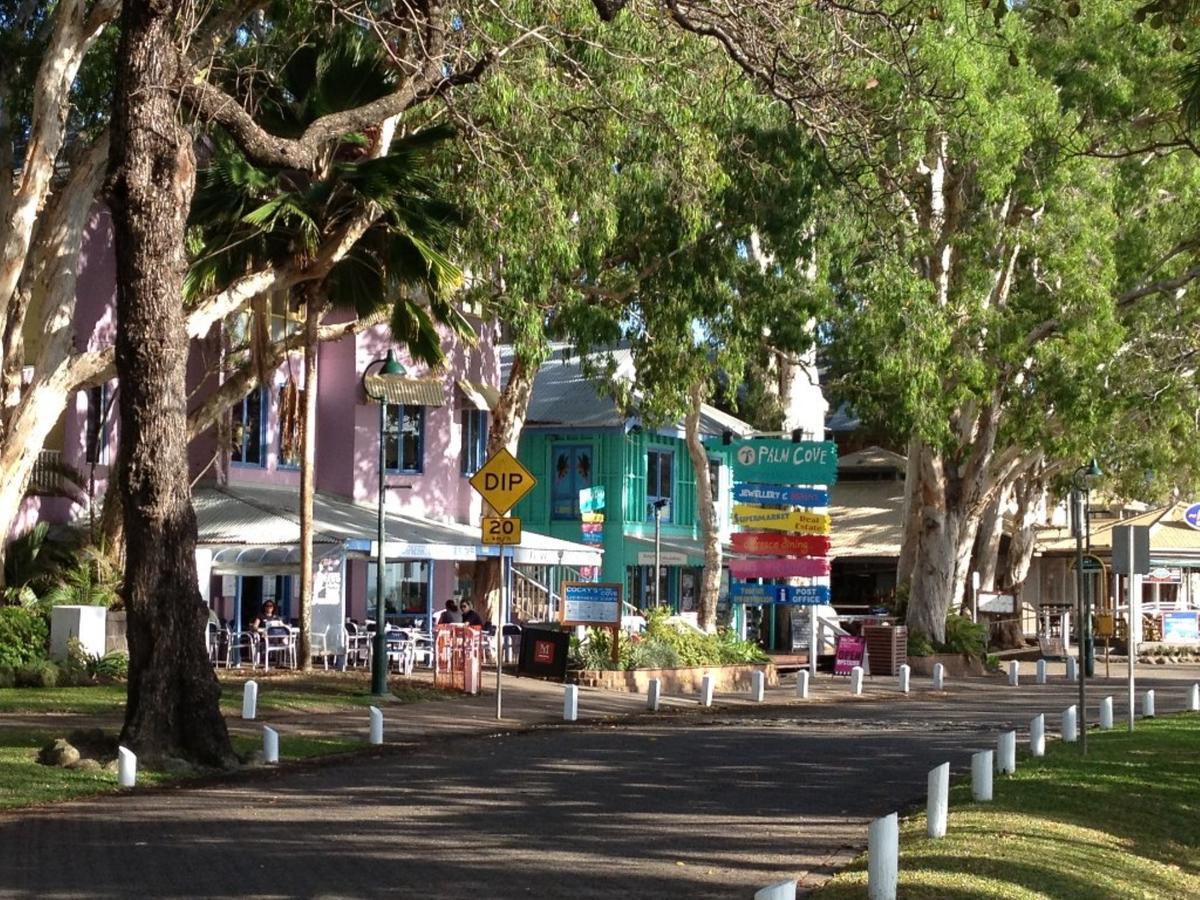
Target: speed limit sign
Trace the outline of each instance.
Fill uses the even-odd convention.
[[[522,534],[522,524],[521,519],[516,517],[483,516],[481,526],[481,542],[486,545],[520,545]]]

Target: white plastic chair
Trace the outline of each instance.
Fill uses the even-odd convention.
[[[328,671],[331,652],[328,645],[328,637],[329,627],[328,625],[320,632],[309,631],[309,649],[311,656],[315,658],[319,657],[323,662],[324,668]]]
[[[269,671],[271,654],[284,656],[290,666],[295,669],[296,663],[296,642],[295,635],[287,625],[268,625],[263,640],[262,652],[264,665],[264,669]]]

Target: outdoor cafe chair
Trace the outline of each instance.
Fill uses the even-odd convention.
[[[271,654],[278,656],[282,655],[290,666],[296,668],[296,637],[290,627],[280,624],[272,624],[267,626],[263,637],[262,650],[264,669],[269,671]]]
[[[415,643],[410,633],[404,630],[389,626],[386,631],[387,643],[387,657],[389,665],[395,661],[398,673],[408,675],[412,673],[415,661]]]
[[[241,665],[244,656],[249,659],[252,667],[257,667],[259,644],[259,635],[253,631],[236,631],[230,630],[227,637],[226,652],[226,667],[230,668]]]
[[[346,665],[363,666],[369,665],[371,650],[371,636],[358,623],[348,619],[343,626],[345,639]]]
[[[320,658],[323,662],[324,668],[328,670],[331,653],[328,643],[328,638],[329,626],[327,625],[321,632],[309,631],[309,645],[310,655],[315,658]]]

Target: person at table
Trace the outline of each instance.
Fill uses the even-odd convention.
[[[471,626],[482,627],[484,623],[479,613],[474,610],[471,600],[463,600],[460,607],[463,623]]]
[[[455,624],[462,624],[463,618],[454,600],[446,600],[445,607],[438,620],[438,625]]]
[[[251,628],[257,630],[265,628],[267,624],[277,621],[279,618],[276,605],[273,600],[268,599],[261,606],[258,616],[251,621]]]

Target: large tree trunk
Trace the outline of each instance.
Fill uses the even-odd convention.
[[[914,571],[916,566],[921,526],[920,495],[920,473],[919,468],[922,443],[914,436],[909,441],[907,451],[904,499],[902,514],[902,537],[900,551],[897,563],[897,589],[910,589]]]
[[[691,388],[691,406],[685,419],[685,434],[689,455],[694,469],[699,521],[704,552],[704,563],[699,594],[699,626],[709,633],[716,629],[716,614],[720,588],[722,564],[722,554],[715,502],[710,489],[710,475],[708,457],[699,432],[699,424],[703,393],[703,386],[698,380]]]
[[[924,445],[921,449],[920,479],[921,528],[918,535],[917,563],[913,571],[907,621],[910,630],[924,633],[936,642],[944,641],[946,616],[963,595],[978,519],[964,502],[964,485],[959,475],[946,471],[951,467],[936,449]]]
[[[316,431],[318,370],[318,325],[322,313],[316,291],[307,291],[304,356],[305,388],[303,394],[300,476],[300,536],[299,657],[301,666],[306,672],[312,669],[310,636],[314,579],[314,562],[313,558]]]
[[[533,385],[541,360],[516,352],[509,376],[490,421],[487,445],[488,458],[504,448],[515,455],[531,398]],[[501,567],[499,558],[486,558],[476,561],[473,572],[473,600],[485,621],[498,622],[501,579]],[[485,504],[484,515],[494,514],[493,510]]]
[[[196,524],[188,482],[186,408],[187,340],[181,300],[184,267],[184,231],[194,185],[195,165],[190,136],[179,122],[177,105],[165,88],[174,81],[171,27],[180,14],[178,0],[128,0],[123,4],[114,96],[112,156],[110,166],[117,272],[117,315],[116,362],[120,385],[120,476],[127,540],[125,579],[129,656],[128,702],[121,741],[149,761],[173,755],[208,765],[227,765],[235,759],[219,704],[220,688],[206,650],[204,630],[208,615],[199,591],[195,558]]]
[[[999,565],[999,549],[1003,532],[1003,511],[1011,498],[1011,487],[996,492],[994,499],[988,506],[981,518],[978,530],[973,558],[973,570],[979,573],[980,589],[986,591],[995,591]]]

